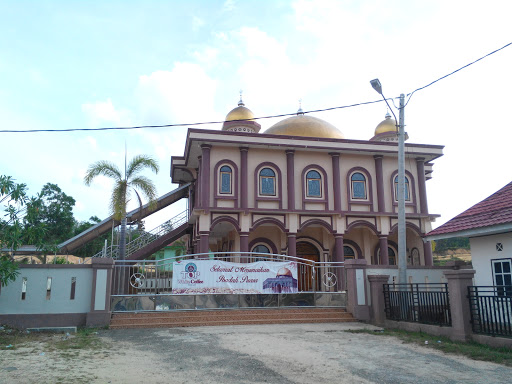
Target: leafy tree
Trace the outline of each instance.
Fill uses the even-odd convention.
[[[48,183],[42,187],[40,195],[42,202],[38,215],[37,220],[45,224],[47,229],[45,236],[45,243],[50,243],[57,244],[72,237],[76,221],[73,216],[73,208],[75,204],[75,199],[64,193],[56,184]]]
[[[156,160],[148,156],[142,155],[135,156],[127,165],[125,160],[124,175],[115,164],[107,161],[98,161],[90,166],[84,178],[85,185],[89,186],[95,177],[102,175],[110,178],[114,180],[114,186],[110,200],[110,210],[115,220],[121,220],[120,243],[120,250],[119,257],[121,260],[125,259],[126,241],[126,213],[127,205],[131,197],[132,191],[137,197],[140,205],[142,205],[141,193],[148,200],[151,208],[156,208],[156,188],[153,182],[145,176],[139,175],[143,170],[147,168],[156,173],[160,170]]]
[[[29,219],[36,215],[40,207],[41,201],[39,196],[30,198],[27,195],[27,188],[26,184],[18,183],[10,176],[0,175],[0,202],[5,213],[0,218],[0,248],[8,248],[9,252],[2,253],[0,250],[0,285],[7,285],[10,281],[14,281],[19,273],[17,263],[14,262],[13,254],[23,243],[25,238],[35,243],[40,244],[38,240],[45,231],[44,225],[25,228],[24,219]]]

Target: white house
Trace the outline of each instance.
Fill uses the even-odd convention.
[[[498,286],[505,285],[512,286],[512,181],[495,193],[452,219],[436,229],[427,234],[426,240],[435,240],[456,237],[469,237],[471,249],[473,267],[476,271],[475,278],[475,285],[482,286]]]

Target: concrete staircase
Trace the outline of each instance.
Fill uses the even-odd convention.
[[[263,324],[284,324],[307,323],[321,323],[352,322],[357,321],[343,308],[323,308],[309,307],[311,308],[247,309],[219,310],[193,310],[183,311],[124,313],[113,313],[110,329],[145,328],[159,328],[228,325]]]

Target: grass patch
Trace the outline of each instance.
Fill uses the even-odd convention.
[[[97,335],[97,329],[91,328],[79,328],[76,334],[57,333],[49,332],[29,332],[8,327],[4,327],[0,332],[0,350],[14,350],[22,346],[33,347],[32,351],[35,352],[41,350],[50,352],[55,351],[63,352],[77,350],[76,356],[78,356],[78,350],[96,350],[103,347],[103,343]],[[66,353],[66,357],[74,357],[76,353]]]
[[[64,337],[60,340],[56,341],[53,345],[55,349],[63,351],[70,350],[95,350],[100,349],[103,345],[102,341],[97,337],[97,333],[96,329],[88,328],[79,328],[76,334],[72,335],[68,337]]]
[[[364,333],[379,336],[393,336],[407,343],[420,345],[424,347],[437,349],[446,353],[461,355],[476,360],[493,362],[507,366],[512,367],[512,349],[505,347],[493,347],[477,343],[473,341],[469,342],[459,342],[453,341],[446,337],[440,336],[435,336],[421,332],[413,332],[395,329],[384,329],[383,331],[361,330],[349,330],[346,332],[357,333]],[[428,346],[424,343],[428,340]]]

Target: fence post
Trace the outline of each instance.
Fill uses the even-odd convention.
[[[371,303],[370,310],[371,322],[377,325],[384,325],[385,321],[385,306],[383,289],[383,285],[388,283],[390,275],[368,275],[367,277],[370,284],[370,299]]]
[[[369,307],[366,296],[366,285],[365,272],[367,263],[365,259],[345,259],[345,264],[347,283],[347,310],[357,319],[366,321],[370,319]]]
[[[472,332],[470,312],[470,305],[468,297],[468,286],[473,285],[474,270],[458,269],[460,270],[448,270],[443,272],[447,280],[451,314],[453,332],[450,338],[456,340],[465,341],[469,340]]]
[[[112,278],[112,274],[114,262],[113,259],[107,258],[91,258],[93,273],[91,292],[91,309],[86,316],[86,326],[93,327],[109,325],[111,316],[110,306],[110,302]]]

